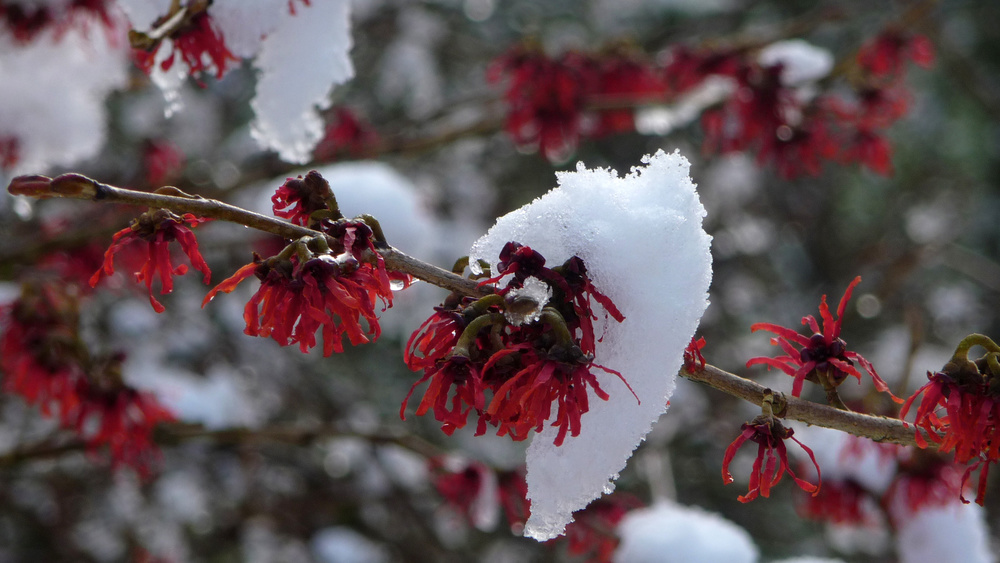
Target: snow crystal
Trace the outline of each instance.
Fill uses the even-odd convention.
[[[964,563],[992,563],[997,561],[996,556],[990,553],[987,528],[984,509],[977,505],[966,505],[955,503],[941,508],[925,508],[914,515],[904,523],[897,535],[897,548],[901,563],[936,563],[944,561],[960,561]]]
[[[539,251],[550,265],[558,265],[575,254],[583,259],[596,288],[608,296],[627,319],[622,323],[608,322],[595,352],[595,362],[622,373],[641,403],[616,376],[597,373],[602,388],[612,396],[609,401],[592,400],[589,412],[582,416],[582,431],[578,437],[567,437],[562,446],[553,446],[556,429],[549,425],[530,444],[527,456],[527,485],[533,508],[524,533],[541,541],[560,535],[572,518],[571,513],[613,489],[613,481],[653,424],[666,409],[685,348],[707,306],[707,292],[711,278],[710,238],[701,227],[705,213],[689,175],[690,164],[681,154],[660,151],[623,178],[611,169],[587,170],[581,162],[575,172],[557,173],[559,186],[528,205],[501,218],[470,250],[471,264],[482,258],[496,267],[500,250],[509,241],[517,241]]]
[[[514,326],[537,321],[541,315],[543,309],[548,302],[552,295],[552,288],[545,282],[535,277],[528,277],[525,281],[522,288],[512,290],[505,296],[508,306],[505,310],[505,316],[508,322]],[[516,304],[531,308],[525,311],[520,307],[511,307],[510,304]]]
[[[768,66],[782,63],[781,80],[787,86],[800,86],[806,83],[814,82],[828,75],[833,68],[834,58],[830,52],[800,39],[792,39],[774,43],[762,49],[758,57],[760,64]]]
[[[617,528],[621,541],[614,557],[615,562],[642,563],[656,563],[667,560],[706,563],[752,563],[758,561],[759,553],[748,532],[739,526],[717,514],[694,507],[688,507],[669,502],[661,502],[651,507],[635,510],[627,514]]]
[[[62,30],[51,28],[41,32],[34,40],[25,45],[17,44],[10,33],[0,33],[0,118],[0,137],[14,137],[19,141],[20,160],[13,173],[39,173],[52,166],[68,166],[95,155],[105,144],[107,121],[104,99],[111,91],[125,86],[127,81],[127,44],[119,38],[124,36],[126,25],[123,19],[114,14],[112,26],[106,34],[98,18],[81,14],[72,27]]]
[[[254,65],[260,72],[255,96],[251,103],[256,115],[252,128],[253,137],[264,147],[275,150],[285,161],[301,163],[309,160],[313,148],[323,135],[323,121],[318,111],[330,106],[329,93],[332,84],[341,84],[354,76],[354,70],[348,54],[352,44],[349,29],[349,2],[345,0],[328,0],[297,8],[297,16],[285,15],[280,25],[264,39]]]

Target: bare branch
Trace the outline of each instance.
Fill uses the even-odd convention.
[[[276,218],[267,216],[216,200],[187,195],[179,190],[173,190],[177,195],[169,195],[131,190],[101,183],[80,174],[64,174],[55,178],[40,176],[20,176],[13,179],[8,187],[9,193],[42,199],[57,197],[167,209],[179,213],[191,213],[197,216],[221,220],[242,225],[293,240],[306,236],[311,237],[322,236],[320,232]],[[406,273],[437,286],[466,295],[481,296],[488,294],[490,290],[451,272],[412,257],[392,247],[376,250],[383,256],[387,269]],[[337,242],[328,236],[330,243]]]
[[[915,427],[897,419],[847,411],[778,393],[775,400],[775,415],[787,419],[838,430],[877,441],[910,446],[917,446]],[[705,384],[718,390],[757,405],[761,405],[769,389],[755,382],[725,371],[711,365],[706,365],[702,370],[693,371],[683,368],[678,373],[685,378]]]

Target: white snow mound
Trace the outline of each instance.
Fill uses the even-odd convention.
[[[684,353],[708,304],[707,293],[711,279],[710,236],[701,228],[705,212],[689,176],[690,163],[677,152],[667,154],[661,150],[623,177],[608,169],[589,170],[579,163],[576,172],[557,173],[559,186],[527,205],[504,216],[470,250],[470,264],[482,258],[496,267],[500,250],[508,241],[517,241],[542,253],[551,268],[576,255],[583,259],[596,288],[607,295],[627,318],[620,324],[610,319],[596,348],[595,363],[621,372],[640,400],[641,404],[615,375],[596,372],[601,386],[612,397],[606,402],[593,396],[589,412],[583,415],[581,435],[567,438],[559,448],[553,445],[556,429],[549,426],[531,441],[527,455],[528,496],[532,504],[524,535],[543,541],[562,534],[573,513],[614,488],[613,480],[667,406]],[[595,322],[595,333],[601,335],[603,326]]]

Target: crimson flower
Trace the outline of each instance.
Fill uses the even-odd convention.
[[[322,210],[329,210],[328,203],[333,196],[328,182],[316,171],[312,169],[305,177],[287,178],[271,197],[273,213],[277,216],[288,220],[294,224],[305,226],[310,225],[310,217],[312,213]]]
[[[502,249],[497,275],[480,284],[497,283],[504,279],[506,285],[478,301],[453,296],[410,336],[404,357],[410,369],[424,371],[402,403],[400,417],[405,418],[406,405],[418,385],[429,382],[416,412],[421,416],[432,409],[447,435],[464,426],[472,412],[478,416],[476,435],[484,434],[488,425],[496,426],[498,435],[508,435],[515,440],[525,440],[532,430],[541,431],[549,421],[557,430],[554,445],[561,445],[567,435],[578,436],[582,427],[582,415],[589,411],[590,392],[605,401],[610,397],[601,387],[596,374],[601,371],[625,381],[621,374],[595,362],[594,303],[601,304],[606,315],[620,322],[625,318],[608,298],[593,286],[583,261],[574,256],[558,267],[547,268],[544,257],[532,249],[512,241]]]
[[[691,341],[684,350],[683,359],[684,368],[689,372],[696,372],[704,369],[706,362],[701,352],[707,343],[704,337],[701,337],[696,340],[693,335]]]
[[[146,176],[146,182],[151,186],[161,186],[173,181],[177,178],[183,168],[185,157],[182,151],[172,142],[165,140],[149,140],[144,141],[142,158]]]
[[[903,74],[903,66],[907,58],[925,69],[933,65],[935,56],[933,46],[926,36],[911,34],[907,34],[894,30],[886,30],[859,50],[857,57],[858,65],[874,78],[894,80]]]
[[[369,342],[369,335],[376,340],[380,333],[380,327],[374,310],[377,296],[386,299],[379,284],[370,271],[347,254],[337,258],[324,253],[301,263],[294,257],[284,260],[263,260],[258,257],[211,290],[203,301],[203,307],[219,292],[230,293],[243,280],[254,274],[262,284],[244,308],[245,333],[251,336],[270,337],[284,347],[297,342],[301,351],[306,352],[317,345],[315,332],[322,327],[324,357],[343,350],[342,339],[345,333],[352,345]],[[364,329],[360,323],[362,317],[367,321],[368,329]]]
[[[620,54],[600,60],[597,73],[596,86],[591,98],[598,103],[605,101],[611,104],[626,102],[653,101],[662,101],[666,91],[666,85],[660,74],[648,63],[627,54]],[[598,122],[592,134],[598,136],[629,132],[635,130],[634,110],[630,108],[619,108],[615,109],[602,109],[598,114]]]
[[[924,509],[943,506],[961,501],[966,502],[961,494],[967,478],[963,476],[961,466],[948,460],[939,453],[916,449],[913,454],[899,460],[898,473],[884,495],[882,505],[888,507],[890,515],[896,523]]]
[[[63,404],[62,422],[64,427],[73,427],[84,439],[89,451],[95,452],[106,446],[109,451],[113,467],[124,465],[134,468],[144,479],[151,474],[151,469],[159,459],[159,451],[153,440],[153,431],[158,424],[177,420],[172,412],[163,406],[153,394],[136,390],[123,384],[114,389],[101,389],[82,378],[78,383],[77,395],[80,401],[73,409]],[[91,430],[93,420],[97,420],[96,431]]]
[[[349,109],[341,107],[336,107],[329,114],[324,136],[317,144],[313,152],[314,161],[325,162],[332,161],[345,154],[355,158],[363,155],[378,142],[378,136],[373,127],[358,117]]]
[[[433,407],[435,418],[442,423],[442,430],[449,436],[457,429],[465,426],[470,410],[474,407],[480,414],[485,409],[485,387],[480,368],[467,357],[460,355],[452,355],[447,359],[438,361],[424,369],[424,376],[413,385],[401,404],[400,415],[404,420],[406,406],[416,387],[427,380],[431,381],[415,413],[421,416]],[[478,434],[484,433],[486,419],[481,417]]]
[[[75,320],[78,314],[76,299],[63,288],[50,284],[24,285],[21,298],[0,308],[0,370],[3,374],[3,390],[23,397],[30,404],[38,404],[47,416],[67,401],[75,401],[75,382],[79,375],[77,365],[72,356],[72,340],[76,331]]]
[[[503,512],[512,532],[516,535],[521,535],[525,524],[530,514],[531,501],[527,497],[526,467],[522,465],[516,469],[507,471],[501,471],[497,473],[499,487],[500,501]]]
[[[500,506],[500,493],[497,476],[487,465],[477,461],[466,461],[453,458],[432,458],[430,462],[433,486],[449,506],[461,515],[471,524],[483,530],[487,531],[496,525]]]
[[[4,136],[0,135],[0,169],[5,170],[10,170],[20,161],[20,142],[18,138],[13,136]]]
[[[989,341],[991,354],[975,362],[970,361],[965,357],[970,347],[988,339],[980,335],[972,335],[963,341],[955,355],[940,372],[928,373],[929,381],[905,401],[900,413],[900,419],[906,416],[919,397],[920,401],[914,421],[918,446],[924,448],[928,445],[924,435],[937,445],[937,450],[942,453],[954,452],[954,463],[969,464],[962,478],[963,486],[975,470],[980,470],[976,502],[983,504],[990,465],[1000,459],[1000,453],[997,449],[1000,442],[1000,380],[991,366],[989,358],[997,356],[996,345]]]
[[[503,77],[508,78],[504,97],[508,107],[505,129],[517,145],[524,148],[539,150],[546,159],[556,162],[565,161],[575,150],[579,140],[587,93],[592,91],[596,76],[594,64],[582,54],[569,52],[556,59],[550,58],[538,48],[519,46],[494,62],[489,71],[489,79],[495,83]]]
[[[189,73],[193,76],[214,67],[217,80],[221,79],[232,62],[237,64],[240,60],[227,47],[222,32],[215,26],[208,12],[200,12],[191,18],[189,22],[174,33],[170,38],[173,44],[173,51],[160,65],[162,70],[167,71],[172,67],[179,53],[189,69]],[[148,74],[151,70],[161,43],[157,43],[153,50],[133,49],[133,55],[139,67]],[[162,18],[153,23],[154,28],[163,23]],[[206,64],[206,59],[211,62]]]
[[[0,2],[0,21],[5,21],[7,27],[15,40],[23,44],[31,41],[44,30],[53,26],[60,31],[73,24],[81,15],[88,14],[99,19],[106,27],[110,28],[112,24],[109,6],[109,0],[71,0],[62,7],[36,6],[31,6],[30,3]]]
[[[490,370],[498,362],[512,354],[520,354],[520,364],[524,367],[495,387],[492,401],[486,411],[486,419],[499,426],[498,435],[510,434],[514,440],[526,439],[530,430],[541,431],[546,421],[551,417],[553,404],[558,407],[552,426],[559,429],[553,444],[559,446],[564,442],[566,434],[578,436],[581,429],[581,415],[589,411],[588,386],[602,401],[611,398],[599,385],[594,370],[600,369],[625,381],[619,372],[594,363],[592,357],[584,355],[580,347],[566,348],[557,344],[552,346],[544,356],[530,343],[521,343],[495,353],[486,364],[483,370]]]
[[[160,404],[154,395],[131,388],[123,382],[121,374],[122,353],[100,361],[91,359],[79,339],[77,302],[64,288],[49,284],[37,286],[26,285],[20,299],[0,309],[0,371],[4,374],[3,389],[22,396],[29,404],[38,405],[45,417],[58,417],[61,427],[73,430],[83,438],[88,452],[96,454],[107,447],[113,467],[126,466],[134,468],[142,477],[148,476],[159,455],[151,434],[157,424],[174,420],[173,414]]]
[[[211,273],[207,264],[199,251],[197,241],[189,226],[194,227],[209,220],[187,213],[180,217],[169,211],[161,209],[145,213],[131,222],[130,226],[116,233],[110,246],[105,253],[103,265],[90,279],[90,286],[95,287],[102,277],[114,275],[114,256],[124,248],[134,244],[145,244],[147,248],[147,258],[142,267],[134,273],[137,282],[145,282],[149,293],[151,305],[156,312],[161,313],[165,310],[164,306],[153,297],[152,285],[154,277],[160,277],[161,294],[167,294],[173,291],[173,276],[186,274],[188,269],[187,265],[181,264],[175,268],[172,263],[169,246],[170,242],[177,241],[193,267],[204,274],[203,282],[207,284],[211,281]]]
[[[856,525],[865,525],[873,523],[874,515],[865,509],[865,500],[870,498],[868,492],[853,480],[826,482],[821,489],[806,497],[797,506],[798,513],[807,518],[837,524]]]
[[[618,525],[628,512],[644,506],[638,498],[624,493],[618,493],[599,498],[574,515],[574,521],[567,525],[565,532],[568,554],[572,556],[586,556],[587,563],[610,563],[620,541],[616,531]]]
[[[734,480],[728,468],[737,450],[748,440],[758,444],[758,450],[750,478],[748,493],[737,498],[744,503],[752,501],[759,496],[768,497],[772,488],[779,483],[786,472],[790,475],[798,486],[808,493],[817,494],[820,488],[821,480],[820,468],[811,449],[794,438],[792,429],[786,428],[776,419],[758,416],[752,422],[742,424],[742,433],[726,449],[722,466],[722,476],[725,484],[730,484]],[[784,443],[785,439],[791,439],[807,453],[816,468],[818,480],[816,486],[797,477],[787,459],[787,450]]]
[[[814,333],[808,337],[787,328],[769,323],[756,323],[751,326],[751,331],[764,330],[778,335],[771,338],[771,345],[780,346],[786,354],[775,358],[765,357],[751,358],[746,367],[761,364],[776,368],[794,377],[792,395],[799,398],[805,380],[818,381],[817,375],[829,378],[831,384],[838,385],[849,375],[861,380],[861,374],[854,366],[854,362],[859,363],[871,377],[877,390],[889,393],[893,400],[902,402],[890,392],[887,385],[878,375],[873,365],[861,355],[847,349],[846,344],[840,337],[842,318],[854,288],[861,280],[859,275],[849,285],[838,306],[836,319],[832,316],[826,301],[826,295],[822,296],[819,308],[823,324],[822,330],[812,314],[802,318],[802,324],[808,326]]]

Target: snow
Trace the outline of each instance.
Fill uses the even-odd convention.
[[[287,162],[302,163],[309,161],[313,147],[322,138],[324,123],[318,111],[330,106],[329,92],[332,85],[341,84],[354,76],[354,69],[348,54],[352,45],[349,23],[349,3],[345,0],[328,0],[297,7],[297,16],[285,15],[280,25],[264,39],[253,66],[260,71],[255,97],[251,102],[256,117],[252,125],[252,134],[262,147],[275,150]]]
[[[980,506],[972,504],[966,505],[956,503],[944,507],[922,510],[904,523],[897,535],[897,549],[901,563],[938,563],[944,561],[960,561],[964,563],[989,563],[996,562],[998,558],[990,553],[985,511]]]
[[[82,15],[73,19],[73,25],[63,30],[51,26],[26,45],[17,44],[10,33],[0,31],[0,138],[13,137],[19,140],[20,160],[12,173],[40,173],[53,166],[69,166],[95,155],[105,144],[107,133],[107,118],[104,101],[109,93],[127,85],[127,45],[123,38],[126,27],[124,20],[115,12],[113,28],[107,31],[98,18]]]
[[[626,317],[625,322],[594,327],[604,338],[596,344],[595,362],[620,372],[639,398],[640,403],[616,376],[597,372],[600,384],[611,396],[610,401],[592,400],[589,412],[582,416],[582,431],[578,437],[567,437],[562,446],[553,446],[556,428],[548,427],[532,440],[527,453],[527,481],[532,510],[524,534],[542,541],[562,534],[573,513],[614,488],[614,481],[632,453],[668,405],[684,350],[708,304],[707,292],[711,278],[710,238],[701,227],[705,212],[689,176],[689,163],[683,156],[659,151],[622,178],[611,169],[586,169],[581,162],[575,172],[557,173],[559,186],[533,202],[502,217],[470,250],[470,264],[482,259],[496,266],[501,248],[509,241],[517,241],[538,251],[555,266],[574,255],[583,259],[597,289],[606,294]]]
[[[781,76],[782,82],[787,86],[799,86],[816,81],[828,75],[833,68],[834,58],[830,52],[800,39],[792,39],[774,43],[762,49],[758,56],[758,62],[768,67],[779,63],[783,65]]]
[[[294,2],[295,16],[290,12],[288,0],[215,0],[207,10],[230,51],[237,57],[254,60],[253,65],[259,74],[255,96],[251,102],[255,115],[252,127],[253,136],[262,148],[274,150],[286,161],[299,163],[308,161],[314,146],[322,138],[323,122],[319,112],[330,106],[329,93],[332,86],[342,84],[354,76],[354,70],[348,54],[352,44],[349,23],[349,0],[327,0],[312,3]],[[176,57],[170,69],[165,71],[158,65],[172,53],[172,43],[166,39],[157,54],[150,78],[161,90],[167,102],[166,113],[168,117],[181,109],[180,89],[187,80],[189,69],[181,57]],[[169,0],[122,0],[123,9],[136,29],[148,31],[154,20],[167,12],[170,4]]]
[[[759,551],[746,530],[717,514],[694,507],[688,507],[669,502],[661,502],[651,507],[630,511],[617,527],[621,542],[614,556],[614,561],[622,563],[659,563],[665,561],[686,561],[704,563],[753,563],[759,559]]]

